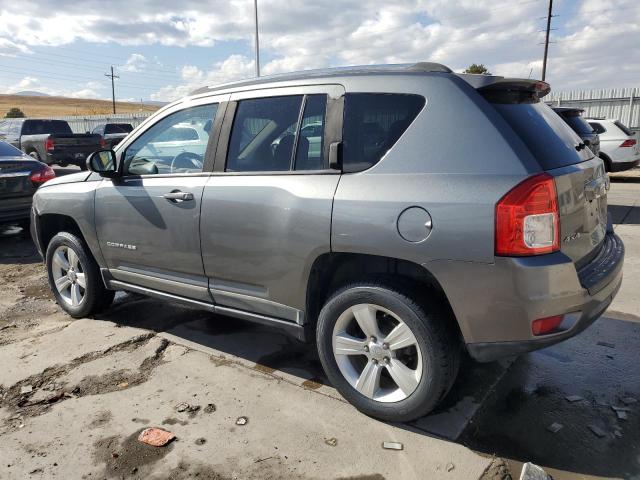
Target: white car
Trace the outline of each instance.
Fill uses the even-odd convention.
[[[605,163],[607,170],[613,172],[626,170],[637,166],[640,162],[640,145],[637,132],[632,131],[618,120],[614,119],[592,118],[586,118],[588,122],[600,138],[600,157]]]

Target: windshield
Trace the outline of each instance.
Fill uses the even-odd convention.
[[[9,144],[5,142],[0,142],[0,157],[18,156],[22,156],[24,154],[21,151]]]
[[[589,124],[582,116],[573,114],[574,115],[569,115],[563,114],[562,116],[565,121],[570,125],[573,130],[580,134],[593,134],[594,132],[593,128]]]

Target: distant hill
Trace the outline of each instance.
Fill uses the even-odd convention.
[[[23,91],[22,94],[14,94],[10,95],[0,94],[0,118],[4,117],[10,108],[16,107],[23,111],[27,117],[50,116],[87,115],[112,114],[112,105],[111,101],[48,96],[39,94],[29,96]],[[158,109],[160,105],[122,102],[116,102],[116,113],[125,113],[153,112]]]
[[[51,96],[49,95],[48,94],[36,91],[22,91],[15,93],[15,95],[22,96],[45,97]]]

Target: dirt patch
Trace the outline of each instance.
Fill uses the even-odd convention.
[[[60,378],[79,366],[86,363],[122,350],[134,350],[145,344],[155,334],[149,333],[134,338],[110,348],[103,352],[93,352],[82,356],[65,365],[56,366],[45,369],[42,373],[34,375],[8,388],[0,388],[0,407],[6,407],[11,412],[16,414],[4,422],[6,426],[15,427],[20,417],[41,415],[50,409],[52,405],[70,398],[102,394],[121,389],[121,385],[133,386],[146,382],[154,370],[162,361],[162,354],[169,344],[164,338],[153,355],[144,360],[137,371],[127,371],[121,370],[100,376],[93,376],[85,377],[77,386],[63,387],[57,382]],[[29,392],[24,392],[23,387],[30,387]]]
[[[510,470],[508,466],[503,459],[498,458],[494,458],[491,464],[483,474],[479,480],[512,480],[512,476]]]
[[[211,467],[199,464],[194,464],[190,462],[181,461],[178,466],[170,471],[166,477],[153,477],[159,479],[161,478],[169,480],[180,480],[196,478],[200,480],[232,480],[233,477],[221,474]]]
[[[112,412],[104,410],[106,411],[101,411],[97,413],[93,420],[92,420],[88,426],[91,429],[101,428],[106,424],[112,419]]]
[[[138,474],[142,477],[146,477],[140,471],[145,466],[156,462],[168,454],[172,449],[172,444],[162,447],[156,447],[150,446],[138,441],[138,436],[142,430],[139,430],[123,440],[118,436],[111,436],[98,440],[94,445],[94,459],[97,464],[104,463],[105,467],[105,476],[109,478],[117,477],[120,478]]]
[[[336,480],[385,480],[384,476],[376,473],[376,474],[361,475],[346,477],[340,477]]]
[[[185,426],[189,424],[189,422],[175,418],[171,417],[172,418],[167,418],[162,421],[162,425],[174,425],[178,424],[182,426]]]

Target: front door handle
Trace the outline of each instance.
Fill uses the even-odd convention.
[[[173,191],[163,195],[163,199],[164,198],[175,203],[185,201],[190,201],[194,199],[194,195],[190,192]]]

